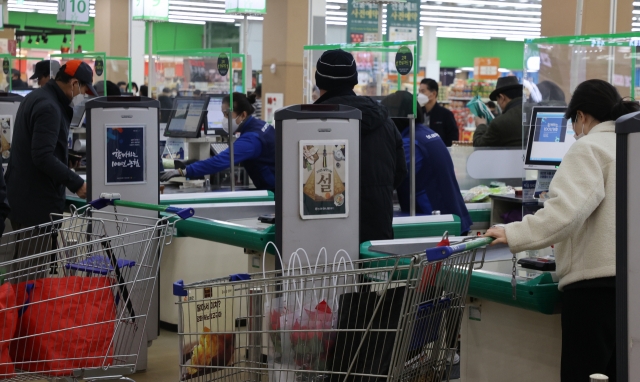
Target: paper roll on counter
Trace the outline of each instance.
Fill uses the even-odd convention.
[[[86,152],[86,140],[84,139],[77,139],[74,141],[73,148],[73,149],[75,152],[84,153]]]

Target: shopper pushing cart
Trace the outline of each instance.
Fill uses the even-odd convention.
[[[68,381],[83,380],[131,380],[123,376],[134,374],[140,350],[147,317],[164,246],[171,243],[175,221],[193,216],[194,210],[122,201],[117,194],[103,194],[101,198],[73,212],[71,216],[52,216],[52,222],[5,234],[0,245],[0,258],[12,258],[17,250],[23,252],[20,246],[28,246],[29,256],[0,263],[0,268],[6,271],[0,278],[0,379],[15,381],[63,379]],[[117,207],[130,207],[170,213],[165,217],[153,218],[118,213]],[[102,209],[110,205],[114,210]]]
[[[353,261],[338,253],[332,264],[312,266],[304,261],[293,261],[285,270],[253,274],[243,274],[185,285],[181,281],[174,283],[174,294],[179,298],[180,380],[207,381],[377,381],[435,381],[448,380],[451,367],[446,360],[456,351],[451,345],[457,338],[472,270],[483,265],[485,246],[493,240],[484,238],[452,245],[433,248],[417,254]]]

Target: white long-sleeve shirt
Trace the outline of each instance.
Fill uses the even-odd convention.
[[[545,207],[532,215],[525,216],[522,222],[509,224],[505,228],[508,243],[513,253],[533,249],[539,249],[555,244],[556,272],[560,279],[559,285],[560,291],[566,285],[583,280],[615,276],[616,272],[615,250],[616,156],[616,145],[615,122],[609,121],[597,125],[585,137],[574,143],[563,159],[559,169],[551,182],[549,191],[550,199],[545,202]]]

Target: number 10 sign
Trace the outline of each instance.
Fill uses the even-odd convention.
[[[85,25],[89,24],[89,0],[58,0],[58,10],[57,19],[58,23],[81,25]]]

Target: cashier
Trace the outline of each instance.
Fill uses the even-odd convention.
[[[224,115],[223,126],[228,126],[228,118],[231,118],[232,132],[237,138],[234,143],[234,161],[236,165],[242,162],[244,167],[257,189],[275,191],[275,130],[271,125],[253,116],[254,107],[245,95],[241,93],[233,93],[233,110],[230,110],[230,99],[228,95],[222,101],[222,111]],[[208,159],[196,162],[183,169],[170,170],[163,174],[160,180],[165,181],[177,176],[185,176],[189,178],[198,178],[205,175],[217,173],[230,167],[230,155],[228,149],[215,156]]]
[[[576,141],[566,154],[550,185],[550,198],[542,209],[518,222],[489,229],[486,235],[497,239],[493,243],[507,243],[513,253],[544,248],[555,244],[555,252],[559,289],[563,292],[561,382],[588,381],[591,374],[604,373],[614,382],[616,378],[616,294],[615,287],[616,265],[616,214],[616,145],[615,120],[628,113],[640,110],[638,103],[623,100],[614,86],[602,80],[588,80],[577,86],[564,116],[572,120]]]
[[[423,113],[417,113],[415,132],[416,200],[416,214],[431,215],[435,210],[443,214],[455,214],[461,218],[461,230],[463,234],[469,231],[472,221],[463,199],[456,178],[452,158],[441,136],[430,128],[423,125]],[[405,91],[399,91],[383,99],[382,103],[389,111],[391,115],[413,115],[413,96]],[[402,137],[407,168],[410,168],[411,152],[409,118],[392,118]],[[402,212],[410,212],[410,177],[405,177],[397,192]]]

